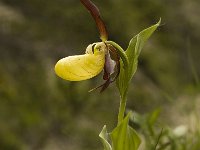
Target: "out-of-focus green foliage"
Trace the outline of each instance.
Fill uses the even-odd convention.
[[[101,77],[79,83],[63,81],[56,76],[53,69],[56,61],[61,58],[73,54],[80,54],[84,52],[86,47],[89,43],[99,41],[98,32],[90,15],[78,1],[70,0],[59,0],[55,1],[51,0],[1,0],[0,3],[0,149],[7,150],[18,150],[28,149],[49,150],[53,149],[82,150],[99,150],[102,144],[98,140],[98,134],[103,124],[107,124],[108,130],[112,129],[117,120],[116,115],[118,111],[119,101],[113,85],[101,95],[97,92],[90,93],[86,92],[101,82]],[[199,8],[200,2],[195,0],[151,0],[146,1],[142,0],[128,0],[124,1],[114,0],[93,0],[99,6],[102,16],[106,23],[110,39],[120,44],[125,49],[130,39],[141,30],[156,22],[161,16],[163,25],[145,47],[141,55],[139,62],[139,69],[130,88],[128,107],[141,113],[148,112],[159,106],[162,110],[159,118],[162,123],[174,126],[190,123],[187,116],[194,110],[199,110],[199,95],[200,85],[199,81],[200,47],[200,23],[199,16],[200,12]],[[199,149],[198,141],[200,136],[199,132],[191,132],[190,139],[183,143],[189,143],[186,150]],[[196,123],[188,128],[192,130],[197,128]],[[159,125],[159,130],[165,125]]]
[[[200,142],[199,144],[200,138],[199,134],[200,130],[199,121],[199,116],[194,114],[193,114],[191,119],[194,120],[185,125],[180,125],[176,127],[173,129],[168,126],[164,125],[161,126],[162,123],[158,121],[158,117],[160,113],[160,109],[156,109],[150,113],[143,115],[136,113],[136,112],[131,115],[130,120],[132,121],[133,125],[134,126],[138,128],[138,131],[140,131],[143,138],[143,143],[141,149],[148,150],[191,150],[198,150],[200,146]],[[193,126],[191,129],[191,125]]]

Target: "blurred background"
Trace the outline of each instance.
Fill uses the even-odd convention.
[[[119,104],[119,96],[114,83],[101,95],[98,91],[87,93],[91,89],[102,83],[102,76],[100,75],[90,80],[79,82],[71,82],[65,81],[55,75],[54,70],[55,63],[61,58],[71,55],[84,53],[88,44],[100,41],[98,31],[92,18],[78,0],[0,0],[0,150],[99,150],[103,149],[98,136],[104,124],[106,124],[110,132],[117,123],[117,116]],[[162,25],[153,35],[145,46],[140,56],[138,69],[130,86],[127,109],[135,111],[136,120],[131,123],[140,134],[144,142],[141,148],[148,150],[155,145],[161,130],[163,129],[163,137],[160,141],[160,149],[166,145],[165,149],[184,150],[200,150],[200,125],[199,121],[200,109],[200,29],[200,1],[192,0],[120,0],[92,0],[100,9],[102,17],[106,24],[109,34],[109,39],[114,41],[126,49],[130,39],[142,30],[157,22],[161,16]]]

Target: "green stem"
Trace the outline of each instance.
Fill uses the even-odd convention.
[[[125,108],[126,108],[127,94],[125,93],[124,95],[120,96],[120,104],[118,118],[118,125],[122,122],[124,118]]]
[[[123,67],[125,68],[123,68],[125,71],[125,75],[128,75],[128,69],[129,61],[127,56],[125,52],[121,46],[120,46],[116,43],[112,41],[106,41],[106,44],[109,44],[115,47],[117,51],[117,52],[120,56],[120,58],[121,58],[123,62]],[[127,87],[123,90],[125,91],[120,91],[120,104],[118,118],[118,125],[123,121],[124,117],[125,110],[126,106],[127,96]]]
[[[117,52],[120,56],[120,58],[121,58],[123,62],[124,68],[128,68],[129,62],[128,63],[128,58],[125,52],[121,46],[120,46],[116,43],[112,41],[105,41],[106,44],[109,44],[115,47],[117,51]]]

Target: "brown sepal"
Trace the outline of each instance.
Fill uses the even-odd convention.
[[[108,35],[105,24],[104,23],[102,19],[101,18],[99,9],[97,7],[92,1],[88,0],[80,0],[83,5],[85,6],[92,16],[95,21],[100,34],[100,37],[102,41],[106,41],[108,39]]]

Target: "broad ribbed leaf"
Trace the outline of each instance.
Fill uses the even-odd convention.
[[[132,38],[126,51],[127,56],[129,60],[129,73],[128,77],[129,75],[129,79],[130,81],[135,72],[137,68],[138,56],[139,56],[141,51],[144,46],[145,43],[157,28],[160,25],[161,19],[158,23],[146,29],[145,29],[142,31],[137,35],[133,38]]]
[[[112,132],[111,135],[113,150],[138,150],[138,148],[141,142],[139,137],[133,128],[132,128],[128,125],[130,114],[130,112],[126,117],[121,123],[121,124],[116,127]]]
[[[146,29],[145,29],[139,33],[139,34],[132,38],[126,51],[127,52],[125,52],[128,58],[129,63],[128,70],[125,70],[123,67],[122,62],[119,63],[121,63],[121,67],[120,74],[117,81],[117,86],[120,92],[120,95],[123,96],[127,91],[129,83],[131,80],[133,76],[136,71],[138,62],[138,57],[145,43],[157,28],[160,24],[161,21],[158,22],[158,23]]]
[[[99,133],[99,137],[100,137],[104,147],[104,150],[112,150],[112,148],[108,141],[108,136],[109,136],[107,132],[106,126],[105,124],[100,134]]]

